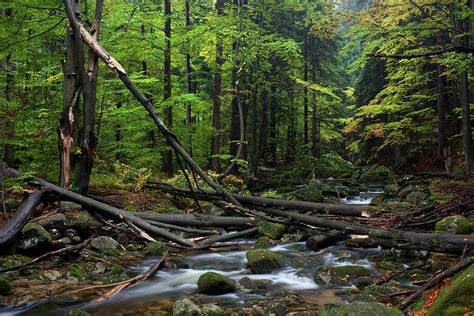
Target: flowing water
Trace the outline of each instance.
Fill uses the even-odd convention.
[[[59,298],[42,302],[36,302],[20,307],[8,307],[0,310],[0,316],[9,315],[37,315],[47,311],[48,315],[63,315],[65,311],[74,308],[82,309],[100,315],[116,315],[161,314],[170,310],[174,300],[187,297],[200,304],[212,302],[224,306],[238,306],[251,299],[262,299],[271,300],[284,292],[297,296],[297,301],[319,305],[328,304],[341,304],[349,298],[352,284],[341,286],[327,286],[315,283],[312,276],[316,268],[353,265],[363,266],[373,271],[374,276],[382,273],[375,268],[374,263],[367,259],[369,255],[376,253],[379,249],[349,249],[341,243],[318,252],[308,250],[303,242],[290,243],[274,246],[271,250],[281,254],[285,258],[286,266],[269,274],[253,274],[247,269],[246,250],[251,248],[252,244],[244,241],[237,249],[217,252],[195,251],[184,253],[180,258],[189,265],[184,269],[161,269],[149,279],[126,289],[115,296],[99,304],[92,304],[91,300],[97,296],[66,301]],[[252,279],[265,279],[270,285],[267,290],[259,291],[247,290],[240,286],[235,293],[217,296],[209,296],[196,293],[198,277],[208,271],[218,272],[231,278],[237,282],[244,277]],[[368,204],[378,192],[368,191],[358,196],[349,198],[345,202],[349,204]],[[158,258],[150,257],[130,269],[138,273],[146,271]]]

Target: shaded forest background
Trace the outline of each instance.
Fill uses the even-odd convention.
[[[119,1],[105,0],[101,14],[99,41],[127,70],[130,77],[148,97],[196,162],[218,173],[231,163],[239,150],[242,123],[245,133],[236,167],[249,179],[253,179],[269,168],[288,169],[290,176],[327,176],[351,170],[357,165],[383,165],[399,171],[442,170],[464,172],[473,170],[471,117],[472,83],[472,3],[468,1],[309,1],[245,0]],[[71,129],[71,167],[77,174],[75,185],[85,192],[88,184],[81,188],[80,178],[91,171],[91,185],[107,185],[155,174],[160,170],[169,176],[180,168],[178,163],[144,110],[105,66],[99,66],[96,89],[81,90],[71,89],[70,81],[79,73],[77,59],[71,64],[71,34],[67,29],[63,2],[51,1],[15,1],[2,3],[0,59],[2,71],[0,79],[4,95],[1,99],[3,159],[7,164],[55,181],[60,179],[61,161],[58,151],[58,129],[61,119],[72,118],[75,127]],[[85,27],[93,30],[96,1],[82,1],[78,10]],[[84,48],[83,56],[87,61],[88,53]]]

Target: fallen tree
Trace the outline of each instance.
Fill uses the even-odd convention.
[[[160,214],[141,212],[133,212],[132,214],[138,217],[146,220],[157,221],[161,223],[164,223],[181,226],[208,227],[251,227],[256,225],[256,221],[254,218],[246,217],[217,216],[204,215],[198,214]]]
[[[45,188],[65,199],[76,203],[82,206],[97,212],[102,215],[126,222],[130,222],[149,233],[166,239],[188,247],[195,247],[194,243],[173,233],[150,224],[144,220],[135,216],[131,213],[119,209],[97,201],[55,185],[40,178],[34,177],[35,181]],[[12,177],[19,177],[24,175],[21,172],[12,168],[7,168],[5,172],[6,175]]]
[[[239,202],[248,207],[256,206],[263,207],[273,207],[295,209],[305,211],[313,211],[319,213],[323,213],[335,215],[350,216],[368,216],[369,210],[368,206],[338,204],[320,203],[304,201],[286,200],[253,196],[249,196],[232,193],[228,193]],[[199,199],[207,201],[214,201],[223,199],[218,195],[211,192],[202,190],[194,193],[187,189],[179,187],[156,181],[149,181],[151,185],[158,188],[163,192],[185,197],[192,198],[193,194]]]
[[[430,233],[420,233],[397,230],[376,228],[368,226],[360,225],[342,221],[337,221],[325,219],[319,217],[306,215],[291,211],[283,211],[267,208],[259,209],[268,214],[277,216],[286,217],[299,222],[318,227],[323,227],[342,231],[347,234],[364,234],[371,238],[376,238],[387,239],[391,241],[395,248],[403,247],[405,249],[412,249],[446,253],[461,254],[465,251],[469,253],[474,250],[474,237],[470,235],[438,234]]]
[[[0,228],[0,246],[1,246],[9,242],[22,228],[27,222],[31,216],[35,207],[40,203],[44,193],[48,190],[42,189],[33,192],[28,195],[22,202],[16,211],[15,215],[12,217],[4,227]]]

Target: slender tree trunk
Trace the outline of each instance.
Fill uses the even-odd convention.
[[[63,68],[64,80],[63,110],[60,118],[58,132],[58,147],[60,155],[60,186],[66,188],[71,184],[71,153],[75,140],[75,136],[77,125],[77,116],[80,94],[80,78],[76,77],[79,72],[78,67],[78,62],[76,54],[77,50],[75,46],[75,42],[71,27],[68,21],[66,43],[66,59]],[[72,5],[76,15],[80,14],[80,1],[73,1]]]
[[[212,120],[214,131],[211,142],[211,156],[209,159],[209,168],[216,171],[220,171],[221,167],[220,164],[220,160],[218,156],[220,154],[221,136],[221,102],[222,70],[222,66],[224,62],[223,57],[223,50],[222,43],[219,38],[216,47],[216,53],[214,83],[213,115]],[[218,15],[223,15],[224,4],[224,0],[217,0],[215,5]]]
[[[305,84],[303,92],[304,94],[304,153],[308,155],[309,137],[309,129],[308,122],[309,118],[308,103],[308,89],[306,83],[308,80],[308,63],[305,58],[304,65],[304,78]],[[305,42],[305,53],[306,51],[306,40]]]
[[[316,94],[314,91],[312,94],[312,103],[311,134],[311,153],[313,157],[317,157],[317,128],[318,124],[317,115],[317,109]],[[313,83],[316,83],[316,66],[313,62],[312,79]]]
[[[116,160],[119,161],[121,160],[120,144],[121,138],[121,126],[120,124],[116,124],[115,127],[115,138],[117,150],[115,157]],[[122,103],[120,100],[116,105],[117,110],[118,110],[122,107]]]
[[[9,105],[14,100],[13,91],[14,81],[13,68],[14,66],[12,61],[11,63],[11,58],[12,54],[10,53],[7,55],[5,67],[6,75],[5,96],[7,103],[7,111],[5,112],[6,116],[5,120],[3,122],[4,126],[3,127],[4,134],[7,141],[4,145],[3,161],[10,167],[16,167],[15,158],[15,150],[14,146],[12,142],[15,136],[15,127],[13,119],[13,109]],[[4,10],[7,12],[7,16],[11,15],[11,10]]]
[[[472,134],[471,116],[470,109],[470,90],[468,73],[465,71],[460,74],[460,81],[462,117],[463,142],[464,146],[464,154],[467,174],[474,174],[474,154]],[[469,34],[472,30],[468,20],[464,20],[462,24],[462,28],[467,34],[464,40],[464,45],[469,47],[470,41],[471,43]],[[472,11],[474,4],[474,0],[470,0],[468,5]]]
[[[166,17],[165,21],[164,30],[165,40],[164,63],[164,101],[168,100],[171,96],[172,92],[171,79],[171,0],[165,0],[164,3],[165,8],[164,12]],[[162,153],[163,158],[162,171],[166,173],[169,176],[171,176],[173,172],[172,155],[171,149],[165,149]],[[170,128],[172,128],[172,107],[169,103],[165,108],[165,116],[164,114],[165,124]]]
[[[190,46],[187,42],[186,63],[185,73],[186,75],[186,93],[189,94],[194,93],[193,88],[192,72],[190,52]],[[193,145],[192,132],[190,128],[192,121],[192,111],[191,104],[188,103],[186,107],[186,125],[188,128],[188,140],[189,146],[188,150],[191,157],[193,156]],[[186,29],[189,30],[191,25],[190,16],[190,0],[185,0],[185,21]]]
[[[277,111],[276,86],[272,85],[270,89],[271,93],[270,106],[270,112],[269,135],[269,150],[268,155],[270,159],[270,165],[275,167],[276,163],[276,159],[277,145],[278,144],[277,139],[276,113]]]
[[[288,106],[288,113],[289,117],[287,137],[287,143],[286,162],[288,163],[293,162],[296,154],[296,110],[294,106],[294,91],[290,90],[289,93],[290,103]]]
[[[257,81],[252,90],[251,111],[250,134],[250,142],[249,165],[249,178],[252,179],[256,176],[255,160],[257,155],[257,112],[258,94],[258,90],[259,86]],[[258,71],[259,65],[259,57],[257,56],[255,67],[254,77],[257,78]]]
[[[268,117],[267,110],[267,91],[263,90],[261,94],[261,103],[262,103],[260,119],[261,124],[260,125],[259,138],[256,157],[254,167],[254,174],[256,175],[258,170],[259,164],[262,157],[265,157],[266,153],[267,133]]]

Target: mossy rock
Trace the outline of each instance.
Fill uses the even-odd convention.
[[[111,270],[110,273],[110,274],[115,275],[125,273],[126,269],[122,266],[120,265],[114,265]]]
[[[254,244],[254,249],[266,249],[272,246],[272,244],[271,239],[265,236],[262,236],[257,239]]]
[[[121,282],[130,279],[130,278],[127,274],[123,273],[119,274],[110,274],[106,276],[103,280],[104,283],[107,284],[111,284]]]
[[[172,314],[174,316],[199,316],[203,315],[203,314],[201,310],[198,305],[197,306],[194,302],[187,298],[185,298],[175,302],[173,305],[173,309]]]
[[[80,264],[71,264],[67,266],[67,271],[71,276],[75,277],[80,280],[84,280],[87,279],[87,273]]]
[[[72,210],[74,211],[70,211],[66,212],[67,225],[83,231],[85,230],[92,229],[96,228],[100,226],[100,224],[88,211],[82,210]]]
[[[9,280],[1,276],[0,277],[0,295],[9,295],[11,290],[11,285]]]
[[[266,289],[273,283],[272,280],[268,279],[252,279],[248,277],[243,277],[243,278],[239,280],[239,282],[242,286],[243,287],[247,289]]]
[[[210,304],[205,304],[201,306],[201,310],[204,316],[221,316],[225,315],[224,310],[219,306],[218,305],[209,303]]]
[[[471,224],[467,218],[463,216],[457,215],[453,215],[455,216],[450,216],[443,219],[437,222],[435,228],[435,232],[438,233],[465,234],[471,234]]]
[[[322,191],[322,189],[323,185],[321,181],[317,180],[311,180],[307,186],[293,193],[293,195],[296,199],[305,201],[318,202],[324,202],[324,197]]]
[[[287,231],[286,226],[286,225],[278,223],[274,223],[262,220],[257,223],[257,227],[259,232],[264,235],[272,239],[277,240],[281,239],[286,232]]]
[[[250,268],[254,273],[261,274],[271,273],[273,270],[281,268],[283,265],[283,257],[279,254],[269,250],[265,249],[255,249],[253,250],[249,250],[246,254],[247,261]]]
[[[147,244],[147,246],[145,252],[146,255],[161,255],[167,251],[168,251],[168,247],[164,244],[160,243],[151,242]]]
[[[383,198],[384,199],[397,197],[399,189],[399,186],[396,184],[387,184],[384,188],[384,192],[382,196]]]
[[[42,226],[34,222],[30,222],[23,227],[21,231],[23,237],[17,247],[22,250],[29,250],[37,248],[52,240],[51,234]]]
[[[468,315],[474,311],[474,264],[471,264],[471,266],[461,273],[456,276],[445,289],[443,289],[436,299],[433,305],[427,311],[426,316],[451,315],[449,316]]]
[[[198,284],[198,291],[201,293],[211,295],[219,295],[228,293],[232,292],[236,290],[236,286],[234,281],[228,277],[214,272],[208,272],[203,274],[199,277]]]
[[[313,276],[314,279],[317,284],[332,285],[347,285],[353,283],[357,278],[370,276],[371,272],[367,268],[360,266],[354,266],[343,266],[324,268],[320,268],[316,270]]]
[[[402,316],[405,314],[397,308],[386,306],[388,305],[376,302],[354,301],[349,304],[338,307],[328,308],[330,309],[324,309],[318,312],[318,316]]]
[[[87,316],[91,315],[87,312],[82,310],[74,309],[75,310],[71,310],[64,314],[64,316]]]

